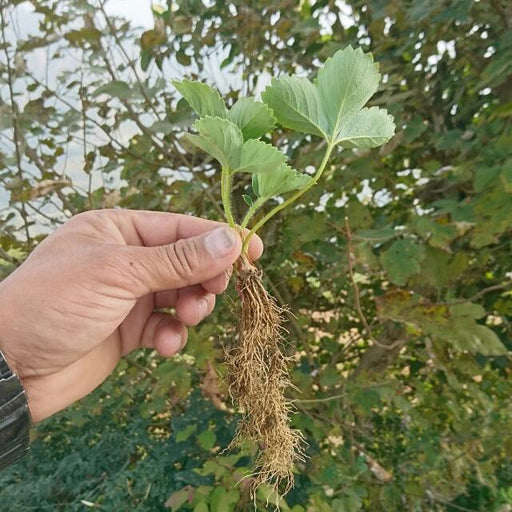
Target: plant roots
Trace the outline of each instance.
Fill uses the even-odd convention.
[[[235,405],[242,410],[243,416],[230,447],[240,446],[243,441],[247,439],[256,443],[259,449],[255,464],[255,471],[252,487],[253,497],[257,488],[263,484],[269,485],[278,496],[286,494],[294,485],[293,465],[296,461],[304,461],[304,439],[300,431],[291,428],[290,423],[291,404],[285,399],[284,390],[291,385],[287,368],[289,359],[283,352],[283,310],[263,286],[261,271],[245,261],[241,263],[237,279],[237,290],[240,296],[239,329],[239,341],[227,354],[229,392]]]

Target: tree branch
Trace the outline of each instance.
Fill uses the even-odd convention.
[[[6,24],[4,14],[4,7],[0,6],[0,11],[2,38],[2,44],[6,60],[7,74],[7,83],[9,91],[13,125],[13,134],[17,168],[17,174],[21,182],[23,181],[24,177],[21,164],[21,151],[19,145],[19,132],[17,110],[17,106],[14,98],[13,79],[11,61],[8,49],[7,39],[5,33]],[[24,224],[26,239],[26,246],[29,251],[32,244],[29,228],[29,221],[25,203],[20,201],[21,214]]]
[[[366,333],[371,342],[375,345],[386,350],[392,350],[403,344],[403,340],[398,340],[390,345],[384,344],[376,340],[374,336],[371,328],[361,307],[360,294],[359,288],[355,279],[353,265],[354,258],[352,242],[353,238],[349,223],[348,217],[345,217],[345,236],[347,237],[348,249],[348,269],[350,282],[354,291],[355,303],[355,307],[359,317],[364,327]]]

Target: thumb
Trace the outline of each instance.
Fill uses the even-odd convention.
[[[131,289],[138,298],[148,293],[180,288],[201,283],[218,276],[231,267],[240,254],[242,242],[240,237],[236,231],[228,227],[222,227],[195,237],[179,240],[174,243],[164,246],[150,247],[128,247],[130,275],[134,277]]]

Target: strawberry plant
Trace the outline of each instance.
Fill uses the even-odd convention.
[[[351,148],[366,149],[382,145],[394,135],[395,126],[391,115],[384,109],[364,106],[376,91],[381,77],[372,56],[349,46],[333,55],[319,70],[315,81],[296,76],[275,77],[262,94],[262,102],[252,98],[241,98],[228,108],[218,92],[203,83],[186,80],[172,82],[199,117],[194,126],[196,134],[186,134],[189,141],[218,161],[221,168],[221,194],[226,220],[230,226],[240,230],[244,243],[236,274],[236,286],[240,299],[238,342],[227,354],[229,392],[235,404],[244,414],[232,447],[247,439],[259,445],[254,482],[255,487],[265,483],[286,493],[293,484],[293,464],[304,457],[304,442],[300,432],[291,428],[289,419],[290,405],[283,392],[290,385],[287,367],[288,360],[283,349],[283,310],[265,288],[262,281],[262,272],[248,261],[246,249],[251,238],[276,214],[296,201],[319,182],[333,152]],[[325,147],[323,159],[312,176],[291,167],[284,152],[269,143],[269,136],[278,124],[287,129],[323,139]],[[252,190],[243,196],[247,209],[245,216],[239,220],[233,215],[232,200],[233,179],[240,173],[251,174]],[[276,199],[273,207],[265,209],[268,202]]]

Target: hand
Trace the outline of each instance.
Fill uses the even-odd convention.
[[[223,224],[184,215],[140,211],[100,210],[77,215],[41,243],[21,266],[0,284],[0,347],[9,365],[22,381],[27,393],[30,410],[34,421],[42,420],[89,393],[111,373],[122,356],[140,347],[155,349],[163,356],[172,356],[183,347],[187,338],[187,326],[195,325],[213,311],[216,295],[223,292],[228,284],[231,268],[241,251],[241,240],[237,233]],[[260,257],[262,250],[261,241],[255,237],[251,243],[249,254],[251,260]],[[175,308],[175,317],[155,311],[155,308]]]

